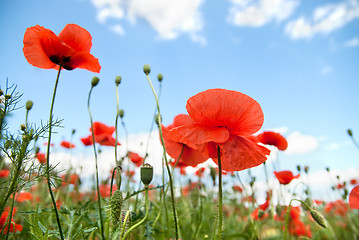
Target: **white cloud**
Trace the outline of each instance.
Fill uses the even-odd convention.
[[[260,0],[256,1],[246,0],[231,0],[232,4],[229,15],[229,21],[235,25],[242,26],[259,27],[264,25],[272,21],[276,21],[280,22],[284,20],[290,16],[298,5],[298,1],[294,0]]]
[[[330,74],[333,70],[331,66],[325,66],[320,69],[320,74],[322,75],[326,75]]]
[[[125,35],[125,31],[121,25],[117,24],[116,25],[110,26],[109,29],[117,34],[121,36]]]
[[[306,135],[305,135],[298,131],[293,131],[287,138],[288,143],[288,147],[286,151],[284,152],[287,154],[306,154],[312,152],[318,148],[318,140],[314,136]]]
[[[285,30],[286,34],[288,34],[290,38],[295,39],[305,38],[309,39],[318,33],[327,34],[335,30],[344,26],[344,25],[357,18],[359,18],[359,4],[358,0],[347,0],[340,3],[333,4],[329,4],[319,7],[315,9],[311,19],[308,19],[302,16],[297,19],[292,21],[287,24]]]
[[[100,22],[104,24],[108,18],[130,21],[132,23],[136,23],[137,19],[145,20],[158,34],[161,39],[171,40],[176,38],[180,35],[185,33],[189,35],[192,41],[197,42],[203,45],[206,44],[206,40],[201,34],[204,25],[201,13],[199,10],[203,0],[184,0],[180,1],[174,0],[154,0],[150,1],[146,0],[133,0],[129,1],[121,0],[92,0],[92,2],[98,11],[97,18]]]
[[[345,42],[344,41],[344,46],[347,47],[355,47],[359,46],[359,37],[355,37],[355,38],[350,39]]]

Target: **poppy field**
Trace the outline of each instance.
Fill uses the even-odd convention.
[[[117,95],[114,127],[93,119],[91,109],[91,94],[99,87],[100,77],[92,77],[87,102],[89,134],[80,139],[85,148],[93,149],[92,160],[95,172],[89,188],[79,172],[72,168],[60,169],[52,157],[51,149],[56,145],[63,149],[76,149],[75,144],[71,141],[52,142],[52,137],[60,131],[62,122],[54,114],[56,94],[62,71],[84,69],[99,75],[101,71],[100,60],[91,54],[92,36],[87,30],[75,24],[69,24],[57,35],[50,30],[38,25],[26,29],[23,41],[23,53],[28,63],[41,70],[54,69],[54,86],[48,118],[43,116],[47,123],[36,124],[32,122],[29,114],[34,105],[30,99],[24,107],[18,107],[23,95],[17,91],[16,85],[7,83],[0,88],[0,204],[0,239],[84,239],[88,240],[103,239],[180,239],[184,240],[207,239],[284,239],[345,239],[352,240],[359,239],[359,176],[344,182],[328,167],[325,172],[335,179],[332,190],[339,197],[332,201],[313,197],[310,182],[298,182],[310,175],[310,166],[297,165],[296,172],[283,169],[268,160],[273,149],[279,153],[288,149],[287,139],[279,133],[262,129],[264,114],[260,104],[250,96],[237,91],[217,88],[204,90],[191,97],[184,104],[188,113],[176,115],[171,125],[163,126],[158,93],[151,80],[151,67],[147,63],[143,67],[143,77],[148,83],[156,103],[152,124],[153,128],[157,128],[162,154],[161,164],[152,166],[148,161],[148,152],[143,156],[136,152],[128,150],[119,151],[123,146],[119,139],[119,128],[124,125],[124,113],[119,104],[118,89],[121,84],[121,76],[114,77]],[[99,170],[99,149],[104,146],[113,151],[113,168],[104,179]],[[11,132],[7,126],[14,111],[26,111],[26,118],[17,131]],[[256,167],[262,169],[264,181],[258,185],[257,176],[250,170]],[[348,129],[347,135],[353,140],[353,147],[359,147],[352,130]],[[296,184],[302,186],[302,192],[291,191]],[[156,81],[163,82],[163,74],[157,74]],[[45,141],[45,147],[40,148],[40,141]],[[278,187],[269,179],[273,176]],[[249,175],[245,180],[240,173]]]

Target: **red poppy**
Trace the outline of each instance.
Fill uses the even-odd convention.
[[[357,186],[353,188],[349,195],[349,205],[350,207],[355,209],[359,209],[359,186]]]
[[[8,229],[8,225],[6,222],[7,219],[10,212],[10,207],[6,207],[2,214],[1,213],[0,220],[0,232],[3,232],[1,233],[6,234]],[[16,224],[13,220],[14,215],[16,212],[16,207],[14,207],[12,212],[10,230],[9,228],[9,232],[20,231],[18,232],[22,231],[23,227],[19,224]]]
[[[38,152],[36,155],[36,157],[40,163],[45,164],[47,160],[46,158],[46,154],[44,153]]]
[[[286,139],[280,134],[275,132],[270,131],[266,131],[256,136],[256,139],[257,141],[267,145],[271,145],[275,146],[280,150],[286,150],[288,146],[288,143]]]
[[[200,163],[204,162],[209,158],[207,156],[197,150],[193,149],[182,143],[173,140],[169,138],[169,131],[174,128],[184,125],[194,123],[189,116],[185,114],[178,114],[174,119],[173,123],[167,127],[163,126],[162,127],[163,136],[167,154],[176,160],[181,156],[177,165],[178,166],[190,166],[195,167]],[[182,156],[181,154],[182,151]]]
[[[11,171],[7,169],[4,169],[0,170],[0,178],[7,178],[9,176],[10,172]]]
[[[32,200],[32,194],[29,192],[19,192],[21,193],[17,194],[16,201],[18,202],[22,202]]]
[[[293,179],[296,179],[300,177],[300,174],[299,174],[295,176],[293,174],[291,171],[282,171],[278,172],[274,172],[274,173],[276,177],[280,183],[281,184],[286,185],[290,183]]]
[[[70,175],[69,178],[69,184],[71,184],[75,185],[79,182],[80,178],[78,174],[74,173]]]
[[[129,159],[138,167],[140,167],[143,163],[144,158],[140,157],[137,153],[131,152],[129,152],[128,155]]]
[[[234,191],[239,192],[243,192],[243,188],[242,187],[238,185],[234,185],[232,188]]]
[[[60,144],[61,146],[68,149],[75,148],[75,145],[67,141],[62,141]]]
[[[111,196],[110,195],[110,189],[111,191],[110,185],[106,184],[102,184],[99,186],[99,190],[100,194],[103,198]],[[117,186],[115,183],[112,188],[112,192],[113,191],[117,190]]]
[[[311,238],[312,234],[311,230],[309,225],[305,225],[300,219],[296,219],[296,220],[290,222],[289,225],[289,233],[293,235],[300,236],[305,236],[309,238]]]
[[[336,188],[339,189],[345,188],[346,184],[345,181],[343,184],[339,184],[341,183],[337,184]]]
[[[93,144],[92,135],[90,135],[84,138],[79,139],[82,141],[85,146],[91,146]]]
[[[78,68],[85,69],[90,71],[99,73],[101,68],[101,67],[97,58],[90,54],[90,50],[92,46],[92,38],[89,32],[83,28],[75,24],[67,24],[57,37],[51,30],[50,30],[38,25],[28,28],[25,33],[23,41],[24,45],[23,49],[24,55],[28,62],[34,66],[45,69],[58,69],[58,65],[62,66],[64,69],[71,70]]]
[[[220,151],[223,170],[228,171],[238,171],[254,167],[263,163],[271,151],[246,138],[255,133],[261,128],[264,119],[262,110],[259,104],[253,99],[242,93],[234,91],[222,89],[211,89],[200,93],[188,99],[186,107],[189,115],[193,122],[174,128],[169,131],[169,138],[173,141],[183,143],[190,147],[198,150],[218,163],[217,147],[219,147]]]
[[[324,209],[326,213],[332,213],[336,215],[345,216],[347,214],[347,210],[348,210],[347,206],[342,199],[327,203]]]
[[[203,167],[201,168],[199,168],[195,173],[198,177],[202,177],[204,174],[204,172],[205,168]]]
[[[116,144],[116,140],[112,136],[112,135],[115,131],[115,127],[110,127],[102,123],[98,122],[94,122],[93,125],[95,141],[101,145],[106,146],[115,146]],[[89,137],[81,138],[81,140],[85,146],[89,146],[93,144],[92,135],[87,136]],[[121,145],[118,141],[116,145]],[[92,130],[90,127],[90,132],[92,132]]]
[[[358,183],[357,179],[351,179],[350,182],[351,185],[356,185]]]

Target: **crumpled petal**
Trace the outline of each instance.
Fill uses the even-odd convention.
[[[76,51],[83,51],[90,52],[92,45],[92,38],[89,32],[85,29],[75,24],[67,24],[58,36],[59,38]]]
[[[349,206],[354,209],[359,209],[359,186],[357,186],[353,188],[349,195]]]

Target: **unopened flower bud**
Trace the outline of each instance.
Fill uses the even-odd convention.
[[[329,172],[330,172],[330,168],[328,167],[326,167],[326,171]]]
[[[117,224],[122,214],[121,210],[123,202],[123,198],[122,193],[120,190],[115,190],[110,200],[111,212],[111,220],[113,224]]]
[[[122,79],[121,76],[116,76],[115,81],[116,85],[119,85],[120,84]]]
[[[327,226],[324,218],[318,211],[312,209],[310,212],[310,213],[313,218],[318,224],[324,228],[328,227]]]
[[[30,111],[31,110],[33,106],[33,102],[30,100],[29,99],[26,103],[26,107],[27,111]]]
[[[162,82],[163,78],[163,75],[161,73],[157,75],[158,81],[161,82]]]
[[[160,119],[162,123],[162,119],[161,115],[158,115],[158,113],[155,117],[155,121],[157,125],[159,125]]]
[[[216,172],[215,168],[211,167],[210,170],[210,175],[213,181],[213,185],[215,185],[216,181]]]
[[[301,166],[299,165],[297,165],[297,169],[299,173],[301,170]]]
[[[1,88],[0,90],[0,96],[4,95],[3,94],[3,90]]]
[[[353,135],[353,133],[351,129],[348,129],[347,132],[350,137],[354,136]]]
[[[10,94],[6,94],[5,97],[6,101],[7,100],[11,98],[11,95]]]
[[[308,173],[309,169],[309,166],[305,166],[304,169],[305,173]]]
[[[120,109],[118,113],[118,117],[119,115],[122,119],[124,116],[124,110],[122,109]]]
[[[20,127],[21,130],[24,131],[26,130],[26,128],[25,124],[21,124]]]
[[[146,163],[141,166],[140,174],[141,172],[141,180],[143,184],[148,186],[151,182],[153,177],[153,168],[150,164]]]
[[[74,135],[76,133],[76,129],[73,129],[72,131],[72,135]]]
[[[143,70],[146,75],[148,75],[150,72],[150,65],[146,64],[143,66]]]
[[[100,79],[99,78],[95,76],[95,77],[92,78],[91,85],[94,87],[98,85]]]

